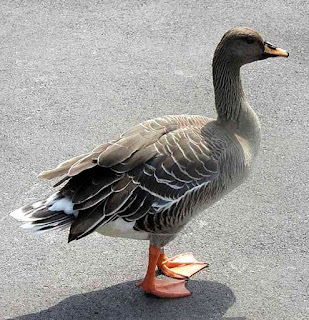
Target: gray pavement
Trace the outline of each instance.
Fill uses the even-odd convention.
[[[85,1],[0,1],[0,84],[0,146],[1,194],[0,223],[0,319],[227,319],[309,319],[308,282],[308,141],[309,55],[308,22],[309,6],[307,1],[272,0],[266,1]],[[252,26],[261,32],[265,38],[290,52],[290,59],[271,59],[246,66],[242,71],[245,90],[261,121],[263,133],[261,151],[253,173],[248,181],[189,225],[167,249],[170,255],[191,250],[197,257],[210,263],[210,270],[199,273],[187,286],[194,292],[190,298],[175,300],[162,300],[145,296],[134,286],[145,274],[147,262],[147,243],[131,240],[113,239],[94,234],[68,245],[66,232],[35,236],[27,235],[8,214],[13,209],[49,194],[53,183],[36,180],[36,174],[116,136],[125,129],[144,120],[161,115],[187,113],[214,116],[211,70],[211,59],[216,45],[226,30],[234,26]]]

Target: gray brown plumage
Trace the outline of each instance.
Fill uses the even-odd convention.
[[[88,154],[81,155],[64,162],[54,169],[42,173],[38,176],[45,179],[62,178],[55,186],[63,185],[51,198],[20,209],[13,213],[14,217],[27,223],[25,227],[40,232],[70,225],[69,241],[79,239],[95,231],[108,235],[141,239],[149,239],[152,244],[159,248],[165,246],[184,226],[197,213],[205,209],[241,183],[246,177],[258,152],[260,141],[260,125],[256,115],[245,99],[240,79],[240,67],[244,64],[274,56],[288,56],[286,52],[264,42],[258,33],[248,28],[235,28],[226,33],[216,49],[213,61],[213,76],[215,95],[215,103],[218,114],[218,119],[187,115],[166,116],[144,122],[128,130],[117,139],[103,144]]]

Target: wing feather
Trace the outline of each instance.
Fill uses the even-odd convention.
[[[78,216],[71,226],[69,241],[79,239],[95,230],[98,226],[121,217],[128,221],[136,221],[139,229],[147,230],[153,232],[160,229],[160,223],[171,223],[172,219],[165,211],[169,210],[178,215],[177,206],[187,196],[215,180],[218,174],[217,164],[212,155],[211,151],[201,133],[201,129],[207,119],[200,117],[189,121],[183,116],[168,116],[147,121],[128,130],[117,139],[103,144],[94,149],[91,153],[81,155],[64,162],[54,169],[42,173],[40,177],[49,179],[63,175],[67,175],[58,184],[68,180],[65,186],[61,189],[61,193],[71,199],[74,204],[74,209],[79,211]],[[156,215],[158,211],[162,213],[159,221]]]
[[[91,197],[90,197],[84,201],[79,203],[75,203],[73,209],[76,210],[83,210],[88,209],[97,205],[98,204],[102,203],[105,199],[113,193],[112,187],[110,186],[104,188],[97,193]]]
[[[54,169],[41,172],[38,176],[40,178],[47,179],[49,180],[67,173],[68,171],[74,163],[78,162],[81,159],[88,155],[89,154],[84,153],[84,154],[79,155],[61,163]]]

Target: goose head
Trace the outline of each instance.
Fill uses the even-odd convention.
[[[261,60],[272,57],[288,57],[289,53],[284,50],[273,45],[263,40],[262,36],[257,32],[250,28],[240,27],[242,28],[234,28],[227,31],[222,38],[215,51],[214,58],[214,62],[227,63],[227,64],[231,63],[234,65],[239,67],[245,64],[255,61]]]

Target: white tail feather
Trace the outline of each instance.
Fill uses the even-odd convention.
[[[78,215],[78,210],[73,210],[73,204],[69,198],[63,197],[60,193],[56,193],[45,200],[36,202],[30,205],[25,206],[13,211],[10,215],[17,220],[23,223],[21,227],[33,233],[40,234],[50,230],[62,229],[69,226],[72,222]]]

